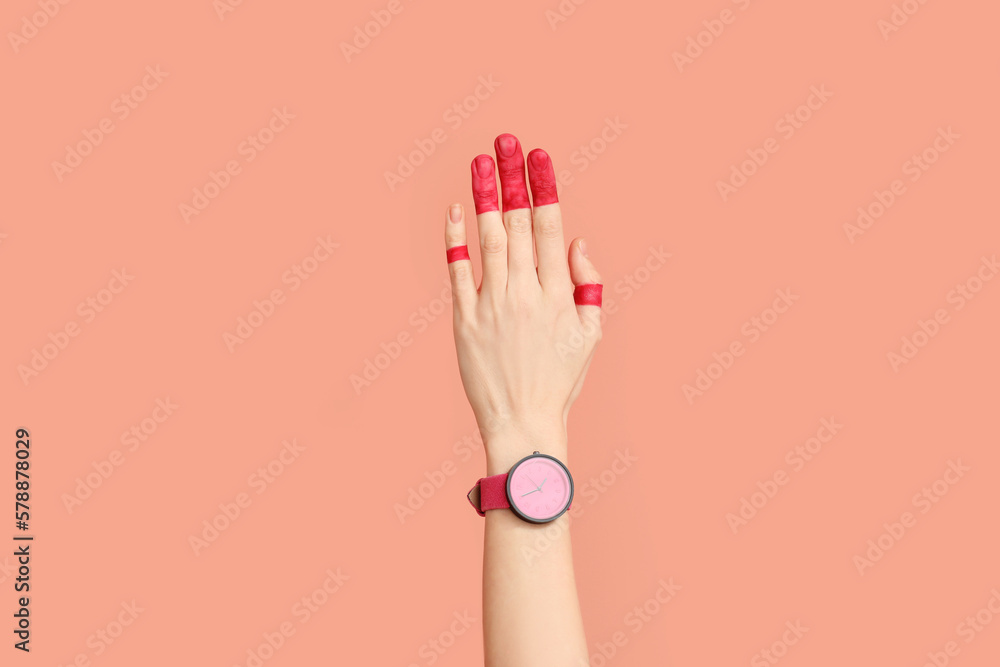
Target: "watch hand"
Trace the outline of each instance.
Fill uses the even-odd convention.
[[[539,486],[538,489],[540,492],[543,485],[544,487],[545,482],[547,481],[547,477],[544,479],[543,480],[542,485]]]
[[[521,497],[523,497],[532,493],[538,492],[541,489],[536,489],[534,490],[529,492],[521,495]]]

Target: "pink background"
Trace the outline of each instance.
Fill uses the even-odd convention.
[[[892,2],[582,2],[499,3],[431,2],[369,3],[244,2],[220,17],[210,0],[150,4],[102,0],[70,2],[48,19],[36,0],[8,0],[2,11],[5,150],[2,162],[0,412],[4,467],[14,465],[15,428],[31,430],[32,652],[22,655],[6,632],[3,664],[146,664],[253,665],[249,654],[285,623],[296,631],[263,664],[469,665],[481,662],[481,520],[463,496],[485,469],[482,451],[461,443],[477,431],[457,373],[444,262],[443,212],[453,200],[472,208],[468,163],[504,131],[547,151],[569,176],[560,193],[569,238],[584,235],[607,288],[605,336],[569,424],[581,512],[573,526],[576,569],[593,665],[768,664],[759,651],[776,651],[785,665],[891,664],[918,667],[955,641],[949,665],[995,665],[1000,651],[1000,617],[969,634],[965,619],[984,609],[998,586],[997,329],[1000,279],[975,283],[983,260],[1000,252],[996,198],[998,119],[996,3],[927,2],[887,37],[878,28],[894,14]],[[232,352],[223,337],[276,289],[284,301]],[[844,229],[898,179],[904,193],[853,243]],[[188,540],[241,495],[251,503],[197,555]],[[764,145],[779,148],[724,202],[716,184]],[[239,171],[189,223],[179,209],[232,160]],[[114,127],[61,181],[53,167],[104,120]],[[940,309],[948,320],[895,370],[888,357]],[[785,456],[817,434],[824,418],[844,425],[800,470]],[[275,107],[294,116],[251,161],[239,146],[270,123]],[[350,578],[305,620],[293,610],[338,570]],[[958,135],[915,182],[906,164],[934,144],[940,128]],[[855,564],[906,511],[914,520],[876,563]],[[813,86],[832,93],[791,135],[777,123],[809,100]],[[300,283],[282,277],[314,252],[319,237],[339,246]],[[0,607],[9,624],[15,606],[13,556],[0,557]],[[735,533],[726,518],[763,486],[774,495]],[[390,20],[349,62],[342,51],[374,13]],[[799,298],[753,341],[751,317],[767,317],[779,289]],[[280,454],[285,439],[304,449],[263,486],[254,474]],[[392,188],[384,176],[430,139],[435,149]],[[121,102],[157,65],[165,75],[123,119]],[[132,601],[143,610],[109,646],[97,638]],[[682,588],[638,625],[633,609],[654,598],[662,580]],[[112,473],[69,511],[65,498],[108,464]],[[716,376],[708,390],[690,402],[682,391],[702,371]],[[132,451],[120,437],[144,420],[151,433]],[[701,34],[702,53],[680,69],[674,57]],[[401,521],[396,508],[422,489],[429,498]],[[368,362],[384,366],[359,392],[351,384]],[[712,365],[736,340],[744,351],[726,370]],[[51,357],[37,374],[21,378],[36,350]],[[102,291],[122,268],[132,279],[117,293]],[[149,421],[166,398],[179,406],[160,423]],[[970,280],[976,297],[960,303],[952,290]],[[83,301],[112,298],[89,320]],[[951,460],[969,469],[941,483]],[[656,271],[650,247],[671,255]],[[0,538],[12,546],[12,515]]]

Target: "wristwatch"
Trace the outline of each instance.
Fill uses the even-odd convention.
[[[510,509],[522,520],[533,523],[546,523],[555,520],[570,508],[574,493],[573,479],[565,465],[554,457],[536,451],[513,465],[508,472],[479,479],[467,495],[469,501],[480,516],[485,516],[486,511],[497,509]]]

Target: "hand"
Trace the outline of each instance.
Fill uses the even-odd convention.
[[[499,206],[493,158],[479,154],[472,163],[472,181],[483,269],[481,285],[476,288],[470,259],[450,262],[456,347],[463,384],[484,440],[489,474],[505,473],[513,463],[536,450],[566,460],[566,426],[569,409],[578,396],[601,333],[599,306],[574,304],[574,286],[602,282],[587,254],[583,239],[573,239],[567,259],[553,165],[548,155],[539,148],[529,152],[527,166],[534,208],[530,208],[521,146],[513,134],[498,135],[495,146],[502,190],[502,215]],[[448,208],[445,235],[447,249],[467,245],[464,209],[456,203]]]

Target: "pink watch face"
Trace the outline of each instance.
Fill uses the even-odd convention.
[[[573,497],[573,481],[568,471],[563,464],[553,457],[536,453],[518,462],[509,473],[507,481],[507,493],[512,510],[525,520],[537,523],[548,522],[560,516],[569,506]]]

